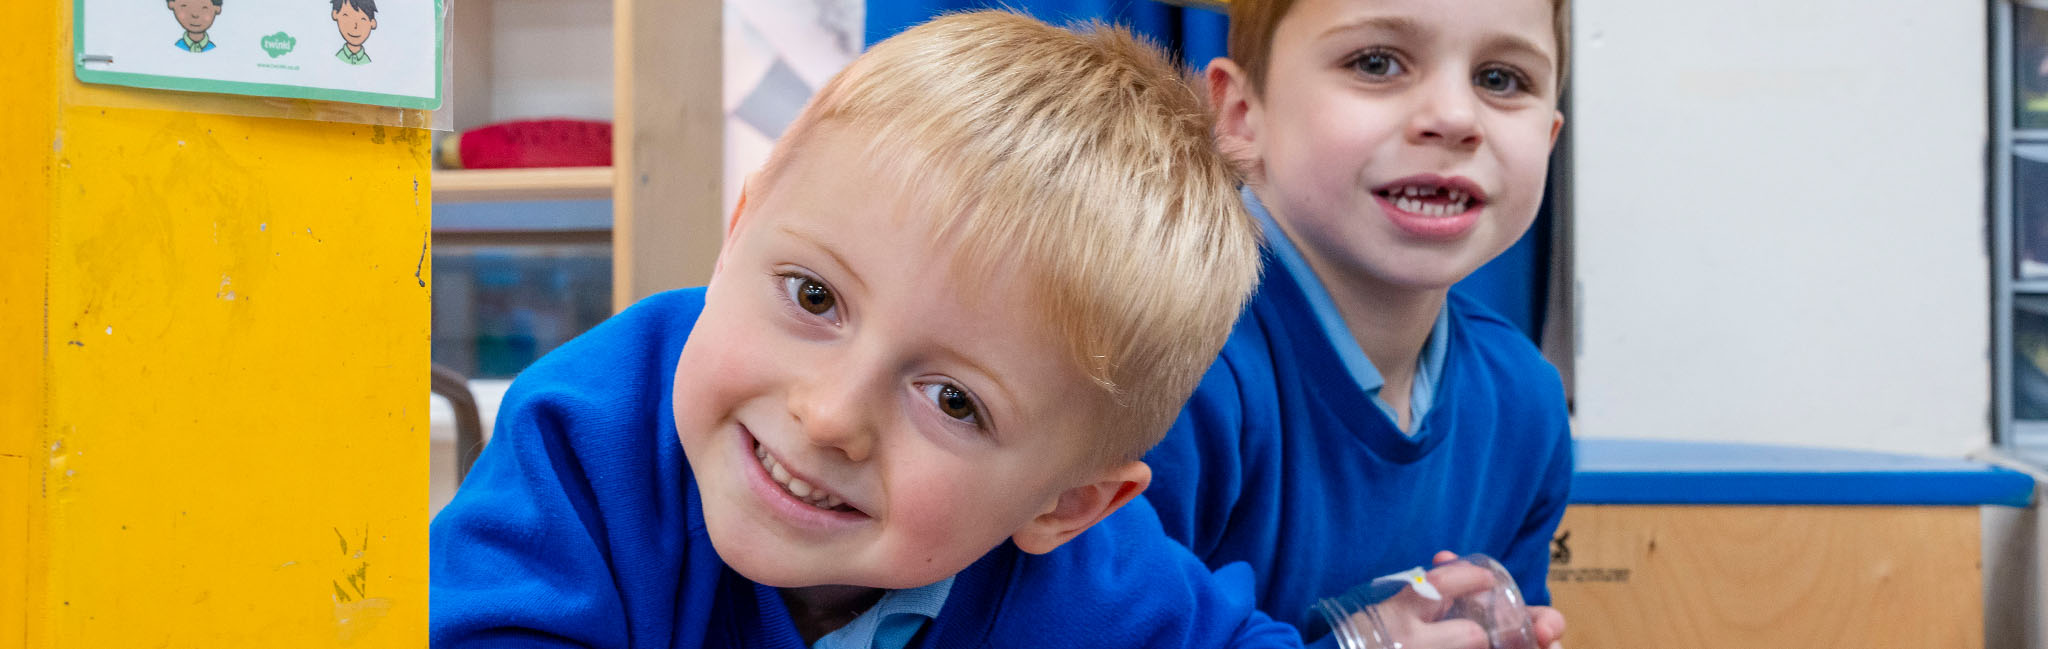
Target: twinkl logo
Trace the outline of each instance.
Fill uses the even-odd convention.
[[[268,53],[271,58],[277,58],[293,50],[296,44],[296,39],[281,31],[274,34],[261,38],[261,48]]]

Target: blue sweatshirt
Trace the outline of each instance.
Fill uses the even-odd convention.
[[[1448,347],[1435,401],[1424,418],[1429,434],[1413,440],[1405,436],[1349,375],[1295,280],[1268,250],[1261,286],[1166,440],[1146,457],[1155,479],[1146,493],[1169,533],[1213,566],[1247,561],[1257,576],[1259,608],[1277,619],[1315,630],[1311,604],[1382,575],[1429,563],[1435,551],[1486,552],[1509,568],[1530,603],[1547,603],[1548,544],[1566,504],[1572,465],[1565,400],[1557,373],[1513,324],[1454,291],[1448,300]]]
[[[721,562],[705,531],[699,496],[674,428],[671,394],[678,356],[702,306],[701,288],[652,296],[549,354],[519,376],[506,396],[493,438],[456,496],[433,522],[431,540],[431,643],[437,649],[472,647],[752,647],[802,649],[802,642],[776,589],[750,582]],[[913,644],[928,647],[1300,647],[1298,633],[1252,610],[1250,571],[1240,564],[1212,572],[1162,532],[1157,515],[1140,499],[1052,553],[1031,556],[1006,543],[958,574],[940,614]]]

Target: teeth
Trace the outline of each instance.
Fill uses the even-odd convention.
[[[1385,198],[1399,210],[1423,216],[1442,217],[1465,213],[1470,209],[1473,197],[1466,192],[1458,189],[1414,186],[1403,186],[1384,191]]]
[[[833,509],[845,504],[842,500],[825,492],[794,476],[783,466],[767,453],[764,447],[756,446],[755,455],[772,479],[798,499],[814,506],[825,509]]]

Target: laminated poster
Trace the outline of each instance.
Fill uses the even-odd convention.
[[[441,104],[442,0],[75,0],[75,72],[82,82],[175,90],[323,100],[417,109],[437,109]]]

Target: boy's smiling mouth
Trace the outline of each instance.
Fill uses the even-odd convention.
[[[784,495],[817,509],[832,512],[865,516],[863,512],[845,503],[843,499],[794,475],[761,444],[758,439],[751,439],[754,458],[773,483],[779,486]]]
[[[1472,231],[1479,221],[1478,217],[1486,203],[1487,195],[1475,182],[1463,177],[1444,177],[1422,173],[1385,184],[1371,190],[1374,200],[1391,223],[1410,236],[1425,240],[1446,241],[1459,239]]]
[[[1406,178],[1374,189],[1372,193],[1402,211],[1423,216],[1440,217],[1456,215],[1484,206],[1486,193],[1474,183],[1462,177],[1442,178],[1431,175],[1423,175]]]

